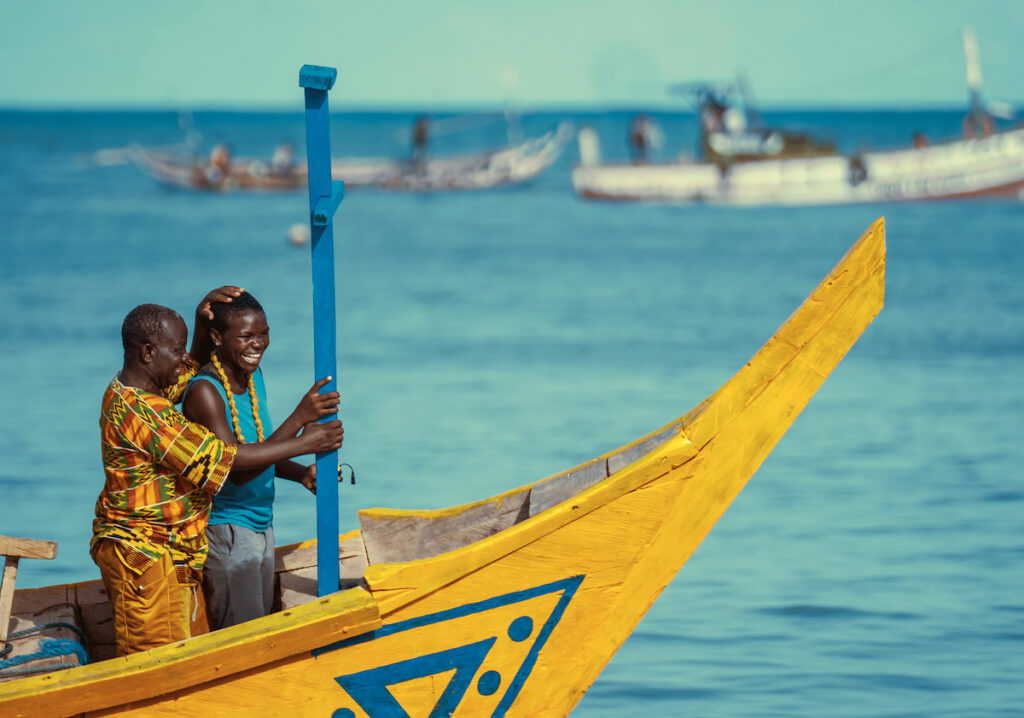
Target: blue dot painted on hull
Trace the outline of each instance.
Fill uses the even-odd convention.
[[[499,673],[492,670],[484,673],[477,682],[477,689],[480,694],[486,696],[494,694],[500,686],[501,682],[501,677]]]
[[[527,616],[521,616],[513,621],[508,630],[508,634],[510,639],[516,642],[521,642],[529,638],[533,631],[533,621],[531,617]]]
[[[332,718],[355,718],[355,714],[351,709],[347,708],[341,708],[336,710],[332,714]]]

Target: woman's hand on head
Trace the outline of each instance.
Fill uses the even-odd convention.
[[[231,285],[227,285],[211,290],[201,301],[197,307],[196,312],[197,319],[201,318],[208,321],[213,319],[211,304],[221,302],[228,303],[239,296],[245,291],[244,288]]]

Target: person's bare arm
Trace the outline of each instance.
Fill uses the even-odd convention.
[[[342,446],[344,431],[340,421],[307,424],[298,436],[276,438],[272,436],[262,443],[238,444],[233,429],[226,420],[224,402],[217,390],[208,381],[196,381],[188,391],[182,407],[186,417],[203,425],[225,443],[237,444],[237,453],[229,479],[236,484],[244,484],[270,466],[294,457],[306,454],[336,450]]]

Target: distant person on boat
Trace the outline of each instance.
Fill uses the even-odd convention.
[[[318,393],[330,378],[321,380],[303,397],[295,411],[275,429],[268,408],[263,373],[259,365],[270,343],[269,325],[261,304],[245,291],[229,303],[213,302],[209,334],[213,348],[210,360],[190,381],[182,406],[186,417],[209,428],[222,442],[250,446],[275,439],[296,437],[305,425],[337,412],[339,393]],[[273,504],[275,496],[275,476],[297,482],[316,494],[316,465],[305,466],[283,457],[248,470],[233,469],[222,489],[213,498],[208,530],[209,552],[202,578],[210,627],[213,631],[270,614],[274,585],[274,557]]]
[[[703,132],[706,134],[723,131],[725,124],[725,114],[729,108],[724,102],[709,94],[701,106],[700,115]]]
[[[117,654],[124,655],[153,648],[206,632],[207,622],[199,588],[207,550],[206,530],[212,496],[220,491],[232,470],[246,470],[307,453],[335,450],[342,444],[343,432],[340,422],[310,425],[299,438],[269,440],[263,444],[241,446],[221,440],[203,426],[187,420],[175,407],[189,380],[210,356],[210,305],[215,302],[232,302],[244,290],[226,285],[207,294],[197,307],[191,356],[186,350],[187,325],[174,310],[157,304],[143,304],[130,311],[122,324],[123,366],[104,392],[99,423],[105,484],[96,502],[90,553],[99,567],[112,609]]]
[[[660,145],[660,131],[654,122],[646,114],[640,113],[635,116],[631,122],[628,134],[628,142],[633,164],[645,164],[648,160],[648,154],[650,150]]]
[[[229,147],[224,144],[217,144],[211,150],[207,164],[203,171],[203,178],[207,186],[212,187],[220,187],[224,185],[228,182],[231,172],[231,156]]]
[[[295,170],[294,144],[286,141],[279,144],[275,149],[271,159],[271,172],[278,174],[288,174]]]
[[[981,107],[974,107],[965,117],[962,123],[962,131],[965,139],[980,139],[992,135],[995,131],[993,116]]]
[[[429,124],[426,115],[419,115],[415,121],[412,132],[412,140],[411,163],[420,169],[425,165],[427,157],[427,147],[429,135]]]
[[[722,174],[726,174],[732,162],[732,157],[723,155],[713,148],[712,143],[714,136],[725,131],[725,116],[728,106],[714,95],[709,92],[703,97],[700,107],[700,113],[701,131],[699,137],[697,155],[706,161],[717,164]]]

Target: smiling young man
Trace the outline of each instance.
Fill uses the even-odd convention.
[[[202,425],[188,421],[174,406],[199,365],[186,350],[187,328],[178,313],[161,305],[143,304],[130,311],[122,324],[123,366],[103,395],[100,425],[105,484],[97,501],[90,552],[100,569],[113,612],[117,652],[120,656],[181,640],[206,629],[198,589],[207,552],[206,529],[212,497],[223,487],[231,468],[247,470],[294,456],[341,447],[344,432],[339,421],[308,426],[300,436],[243,447],[223,441]],[[233,286],[211,291],[197,307],[193,355],[207,360],[211,302],[231,302],[243,291]]]
[[[191,380],[182,405],[186,416],[210,428],[219,439],[248,446],[295,435],[304,425],[337,411],[338,392],[318,393],[328,379],[317,382],[276,430],[272,424],[260,362],[270,343],[270,330],[263,307],[246,291],[229,303],[214,302],[211,307],[210,341],[213,347],[209,363]],[[216,630],[269,614],[273,602],[274,564],[273,504],[275,496],[275,476],[299,482],[315,493],[315,464],[307,466],[288,460],[267,463],[255,472],[233,467],[222,489],[214,498],[208,529],[209,553],[203,580],[210,627]]]

